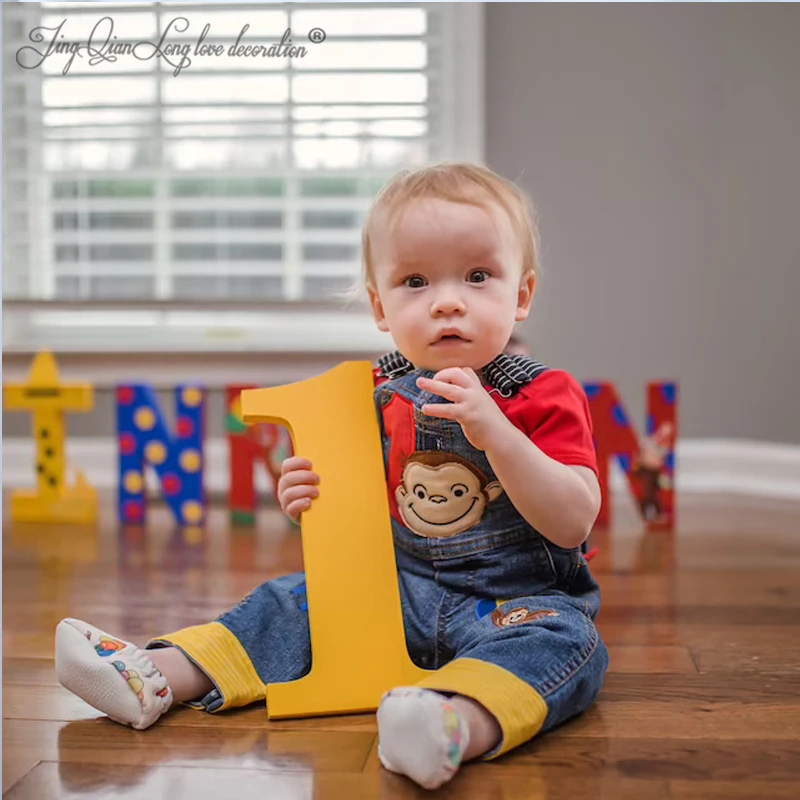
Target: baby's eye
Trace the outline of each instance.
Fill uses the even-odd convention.
[[[469,276],[469,281],[477,283],[484,282],[488,279],[489,275],[488,271],[484,270],[473,270]]]
[[[410,288],[419,288],[427,284],[424,277],[417,275],[406,278],[402,283]]]

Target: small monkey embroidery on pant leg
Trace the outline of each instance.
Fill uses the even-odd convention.
[[[499,628],[503,628],[519,624],[535,622],[546,617],[559,616],[558,612],[551,610],[531,610],[524,607],[517,607],[503,613],[499,608],[492,612],[491,617],[493,623]]]

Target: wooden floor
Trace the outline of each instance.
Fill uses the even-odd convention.
[[[600,554],[591,564],[605,592],[599,627],[612,655],[610,671],[598,704],[582,717],[494,762],[469,764],[439,795],[444,798],[506,800],[605,798],[726,800],[800,798],[800,505],[732,497],[681,497],[677,532],[644,534],[630,505],[619,506],[613,531],[592,535]],[[57,685],[53,667],[53,633],[58,620],[67,615],[84,618],[115,634],[141,642],[154,635],[211,619],[264,579],[302,568],[299,535],[273,510],[264,510],[255,529],[229,529],[223,510],[213,512],[205,539],[172,534],[165,512],[156,509],[147,533],[117,531],[108,503],[102,525],[92,530],[3,526],[3,793],[8,800],[48,800],[52,798],[198,798],[351,800],[430,797],[430,793],[382,770],[376,757],[376,729],[372,716],[269,723],[261,706],[210,717],[186,708],[169,715],[150,731],[135,732],[108,721]]]

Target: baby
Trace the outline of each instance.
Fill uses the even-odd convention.
[[[380,422],[406,640],[412,661],[431,672],[416,686],[394,688],[383,696],[376,715],[382,766],[432,790],[451,779],[464,760],[495,758],[587,709],[601,690],[609,658],[594,623],[599,607],[599,589],[581,552],[600,508],[600,493],[588,402],[581,387],[566,371],[548,368],[527,355],[505,352],[515,324],[529,315],[537,274],[537,245],[531,210],[523,193],[487,168],[466,164],[447,164],[398,174],[377,197],[363,230],[364,284],[378,329],[390,333],[398,350],[381,358],[375,369],[375,407]],[[265,684],[295,680],[310,671],[311,657],[304,575],[295,574],[264,583],[216,621],[163,635],[140,648],[76,619],[64,619],[56,630],[56,668],[60,683],[111,718],[137,729],[145,729],[180,703],[213,712],[265,700]],[[324,489],[309,460],[294,456],[283,461],[277,495],[283,511],[296,522]]]

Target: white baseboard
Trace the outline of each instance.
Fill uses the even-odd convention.
[[[681,493],[731,493],[800,500],[800,446],[727,439],[692,439],[679,442],[676,451],[676,490]],[[100,438],[68,439],[68,459],[81,469],[91,484],[102,490],[113,490],[117,484],[117,454],[115,440],[106,437]],[[32,485],[34,481],[34,444],[31,439],[13,438],[2,441],[2,484],[4,488],[18,488]],[[206,462],[205,485],[208,492],[215,494],[228,492],[228,451],[226,439],[217,438],[206,442]],[[625,491],[626,481],[621,469],[613,463],[611,473],[611,491]],[[264,470],[258,469],[256,473],[256,488],[264,495],[272,494],[270,482]],[[155,475],[148,475],[148,486],[155,488]]]
[[[676,484],[678,491],[700,493],[734,493],[800,501],[800,446],[748,440],[710,439],[696,439],[679,442],[676,452]],[[624,481],[624,477],[619,470],[619,478]]]

